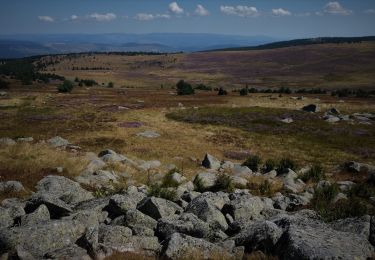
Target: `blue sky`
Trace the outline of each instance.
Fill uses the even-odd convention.
[[[0,0],[0,34],[36,33],[136,33],[171,32],[231,34],[246,35],[265,35],[274,37],[287,38],[326,36],[352,36],[375,35],[375,0],[344,0],[338,1],[316,0],[217,0],[183,0],[179,1],[151,0],[11,0]]]

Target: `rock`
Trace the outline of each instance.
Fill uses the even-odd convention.
[[[8,93],[4,91],[0,91],[0,96],[7,96],[8,94]]]
[[[88,260],[92,258],[88,255],[86,250],[74,244],[67,247],[50,252],[49,252],[45,254],[45,258],[50,259],[62,259],[81,260]]]
[[[78,204],[74,207],[74,211],[87,211],[85,210],[95,211],[98,213],[102,212],[107,206],[109,203],[110,198],[108,197],[105,197],[101,198],[97,198],[86,201],[84,201]]]
[[[5,182],[0,182],[0,193],[15,193],[20,192],[24,190],[23,184],[17,181],[7,181]]]
[[[2,137],[4,138],[0,138],[0,146],[8,146],[15,145],[16,143],[13,139],[6,137]]]
[[[207,153],[204,158],[202,162],[202,166],[209,169],[218,170],[221,166],[221,162],[213,156]]]
[[[195,215],[191,213],[185,213],[177,218],[169,217],[159,219],[157,223],[156,233],[160,240],[162,241],[168,238],[175,233],[180,233],[188,235],[193,237],[209,239],[213,239],[214,233],[213,231],[207,223],[200,219]]]
[[[124,243],[126,243],[127,239],[128,238],[132,236],[132,231],[128,227],[120,226],[114,226],[101,224],[99,228],[99,236],[98,238],[100,243],[102,243],[106,245],[120,245]]]
[[[295,208],[300,206],[304,206],[308,205],[313,198],[314,195],[306,191],[304,193],[296,194],[290,194],[289,196],[290,202],[287,208],[287,210],[291,210]]]
[[[72,211],[72,207],[60,199],[54,196],[52,196],[48,194],[34,194],[27,202],[25,207],[25,211],[28,213],[35,211],[39,206],[43,204],[47,207],[49,212],[50,212],[51,218],[55,219],[60,218],[60,217],[69,215]]]
[[[330,108],[327,112],[328,114],[335,115],[340,115],[341,114],[339,110],[333,107],[334,108]]]
[[[195,184],[199,180],[200,183],[203,189],[207,190],[215,186],[217,178],[217,175],[213,173],[203,172],[198,174],[197,174],[194,179],[193,183]]]
[[[302,110],[307,112],[311,112],[316,113],[314,112],[319,112],[320,110],[319,106],[316,104],[309,104],[311,105],[304,106],[302,109]]]
[[[85,232],[85,227],[78,222],[65,220],[53,220],[55,221],[50,221],[27,226],[15,227],[8,229],[0,229],[0,253],[3,253],[15,250],[16,246],[21,246],[25,251],[30,253],[35,258],[41,259],[46,253],[73,245]]]
[[[282,236],[283,232],[277,225],[272,222],[268,221],[256,221],[244,229],[238,234],[234,238],[236,246],[244,246],[247,252],[252,252],[257,250],[261,250],[267,252],[273,252],[274,248],[281,236]]]
[[[354,182],[350,181],[338,181],[336,184],[338,185],[341,191],[349,191],[355,184]]]
[[[149,130],[147,130],[143,132],[137,134],[137,136],[141,137],[150,138],[156,138],[160,137],[160,134],[155,131]]]
[[[174,172],[171,176],[171,180],[176,183],[180,185],[181,184],[186,181],[186,177],[182,176],[180,173],[176,172]],[[191,184],[193,185],[192,182]],[[194,186],[193,187],[194,189]],[[188,191],[188,188],[187,189]]]
[[[339,117],[331,115],[326,115],[328,116],[324,116],[323,118],[326,122],[331,123],[339,122],[341,119]]]
[[[157,220],[164,217],[171,216],[175,214],[180,214],[184,211],[181,207],[174,203],[170,201],[161,198],[153,197],[147,197],[142,200],[142,201],[138,203],[137,209],[141,211],[143,213]]]
[[[223,259],[231,259],[231,253],[224,250],[223,247],[218,246],[203,239],[197,238],[192,237],[184,234],[174,233],[164,244],[162,251],[161,256],[167,259],[180,259],[184,258],[199,259],[215,259],[215,257]]]
[[[230,201],[228,194],[224,192],[218,191],[220,192],[205,192],[194,198],[191,204],[198,204],[204,202],[204,201],[215,206],[216,207],[220,210],[222,210],[222,209],[226,203],[229,203]]]
[[[236,187],[246,187],[248,182],[247,180],[241,177],[235,176],[233,176],[232,179],[232,184]]]
[[[109,203],[106,209],[110,214],[112,218],[122,215],[126,214],[128,210],[135,210],[137,207],[138,203],[144,199],[145,195],[141,192],[137,192],[137,193],[128,194],[124,194],[122,195],[118,194],[114,195],[110,198]]]
[[[103,169],[106,165],[106,164],[103,160],[99,158],[95,158],[95,159],[90,160],[89,164],[86,166],[86,170],[93,173],[94,172],[98,170],[99,170]]]
[[[3,228],[12,226],[14,223],[14,221],[12,217],[9,213],[8,209],[7,209],[0,207],[0,229]]]
[[[283,183],[283,188],[288,191],[293,193],[297,193],[301,191],[304,188],[305,184],[301,181],[296,180],[296,179],[298,176],[293,170],[289,169],[288,173],[285,174],[281,176]]]
[[[289,124],[294,122],[295,121],[291,118],[285,118],[280,120],[281,122]]]
[[[75,178],[75,180],[81,184],[87,185],[91,187],[100,188],[105,188],[109,189],[113,188],[113,184],[117,184],[118,182],[118,177],[115,172],[100,170],[94,171],[96,172],[85,171]]]
[[[33,142],[34,141],[33,137],[23,137],[21,138],[17,138],[16,141],[19,142]]]
[[[279,195],[272,198],[272,199],[274,203],[273,205],[275,209],[278,209],[285,210],[290,207],[291,202],[290,198],[285,196],[281,194],[279,194]]]
[[[137,225],[135,225],[131,227],[131,228],[133,235],[138,236],[144,236],[153,237],[155,234],[154,230],[143,226]]]
[[[187,202],[191,202],[194,198],[198,197],[201,193],[200,192],[192,191],[186,191],[188,192],[184,192],[181,196],[181,199],[185,200]]]
[[[136,209],[130,209],[126,211],[125,215],[119,217],[113,220],[112,225],[122,225],[130,227],[141,226],[154,230],[155,229],[157,225],[157,221],[149,216]]]
[[[360,217],[349,218],[337,220],[333,222],[330,223],[331,227],[336,230],[346,232],[348,232],[360,235],[364,237],[365,239],[369,240],[370,238],[370,227],[371,217],[367,215]]]
[[[195,214],[197,217],[209,224],[211,228],[216,229],[220,229],[224,231],[228,229],[228,225],[224,216],[220,210],[224,205],[220,198],[217,198],[215,204],[215,198],[207,198],[202,194],[189,203],[186,209],[186,212]]]
[[[248,166],[244,166],[237,164],[236,163],[232,170],[232,172],[235,176],[245,178],[250,178],[254,176],[252,170],[247,167]]]
[[[346,200],[348,199],[346,195],[345,194],[340,192],[340,193],[337,194],[332,201],[334,203],[335,203],[341,200]]]
[[[33,212],[29,214],[25,215],[21,217],[20,222],[22,226],[28,225],[32,225],[36,224],[40,222],[46,221],[50,219],[50,214],[47,207],[43,204],[42,204]]]
[[[102,161],[107,162],[122,162],[126,160],[127,158],[124,156],[120,154],[118,154],[114,151],[109,149],[102,151],[98,154],[98,156]]]
[[[160,167],[161,166],[161,162],[157,160],[153,160],[151,161],[147,161],[143,163],[139,166],[139,168],[145,171],[147,171],[151,169],[155,169]]]
[[[335,230],[328,225],[317,219],[315,212],[307,211],[301,211],[291,215],[279,215],[273,222],[285,231],[277,246],[277,255],[283,259],[365,259],[373,255],[373,249],[371,245],[366,239],[359,235],[352,233],[339,231]]]
[[[316,189],[320,189],[329,187],[331,186],[331,182],[330,182],[326,180],[322,180],[318,182],[316,186]]]
[[[264,174],[263,176],[268,178],[272,178],[270,179],[277,177],[277,171],[275,170],[273,170],[269,172]]]
[[[229,170],[234,168],[235,164],[232,162],[228,161],[224,161],[222,165],[221,164],[221,169]]]
[[[53,147],[58,148],[64,148],[72,144],[67,140],[59,136],[57,136],[52,138],[48,140],[47,139],[47,143]]]
[[[375,166],[363,163],[359,163],[354,161],[352,161],[345,164],[346,169],[351,172],[358,173],[365,172],[371,175],[375,173]]]
[[[94,198],[91,192],[89,192],[82,188],[78,183],[67,178],[62,176],[56,176],[50,175],[45,177],[39,181],[36,187],[37,191],[36,194],[41,194],[44,196],[48,196],[55,197],[65,202],[65,203],[74,205],[81,202],[92,199]]]

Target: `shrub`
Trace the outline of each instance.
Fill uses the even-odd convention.
[[[5,81],[1,79],[0,80],[0,89],[7,89],[9,85],[9,82]]]
[[[80,81],[78,77],[75,77],[74,83],[75,82],[79,83],[78,82]]]
[[[180,95],[189,95],[194,94],[194,90],[191,85],[183,80],[180,80],[176,85],[177,90],[177,94]]]
[[[241,165],[246,166],[249,168],[253,171],[258,171],[259,167],[259,166],[261,163],[261,159],[260,157],[256,155],[251,155],[253,156],[248,157],[246,161]]]
[[[88,79],[84,79],[79,82],[81,83],[88,87],[91,87],[95,85],[99,85],[98,84],[95,80]]]
[[[218,93],[219,96],[223,95],[227,95],[227,91],[222,88],[219,88]]]
[[[108,84],[108,88],[113,88],[114,87],[114,83],[113,82],[109,82]]]
[[[268,159],[265,163],[264,168],[264,172],[266,173],[271,171],[275,169],[276,167],[276,162],[274,160],[270,159]]]
[[[71,81],[67,80],[66,80],[63,82],[64,83],[58,86],[58,91],[63,93],[67,93],[72,91],[73,87],[73,83]]]
[[[244,96],[248,94],[248,89],[246,88],[242,88],[239,92],[241,96]]]
[[[325,175],[323,167],[319,165],[314,165],[311,169],[304,174],[301,178],[304,182],[311,180],[315,182],[319,182],[321,180],[325,178]]]
[[[208,86],[207,86],[204,84],[198,84],[195,88],[195,89],[200,90],[208,91],[212,91],[212,87]]]
[[[297,166],[295,162],[292,160],[288,158],[285,158],[281,159],[278,165],[277,170],[277,175],[284,174],[288,173],[288,169],[295,170],[296,170]]]
[[[162,184],[161,184],[163,188],[174,187],[176,187],[180,184],[172,178],[173,173],[177,172],[174,169],[170,171],[163,177]]]
[[[211,189],[214,191],[221,191],[232,192],[234,188],[232,177],[229,175],[223,173],[219,175],[216,180],[215,183],[214,187]]]
[[[152,196],[162,198],[173,201],[176,199],[177,193],[175,189],[171,188],[164,188],[160,185],[158,184],[155,184],[151,185],[148,191],[148,196]]]

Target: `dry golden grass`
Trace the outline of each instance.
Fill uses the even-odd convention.
[[[76,155],[62,150],[52,148],[45,144],[31,144],[25,143],[12,146],[0,147],[0,159],[1,163],[0,168],[0,181],[15,180],[21,182],[28,191],[33,190],[37,182],[46,175],[53,174],[58,174],[55,167],[63,167],[64,170],[62,175],[72,178],[76,176],[86,167],[88,162],[85,157]]]

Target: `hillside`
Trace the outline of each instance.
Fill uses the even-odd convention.
[[[125,56],[113,54],[88,54],[64,56],[46,57],[41,60],[45,63],[50,64],[45,71],[65,76],[72,79],[76,77],[94,79],[100,83],[115,82],[117,86],[138,87],[150,87],[159,88],[161,84],[169,87],[174,85],[178,80],[183,79],[196,83],[204,83],[214,86],[222,86],[228,88],[238,88],[246,84],[263,88],[286,86],[294,88],[309,88],[313,87],[330,88],[356,88],[360,87],[371,88],[375,87],[375,42],[363,42],[347,44],[319,44],[262,50],[205,52],[182,54]],[[73,67],[79,69],[73,71]]]

